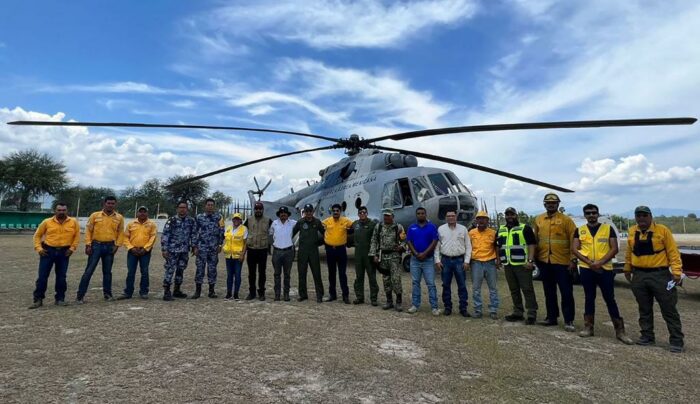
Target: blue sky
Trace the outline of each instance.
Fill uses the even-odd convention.
[[[647,2],[526,0],[358,1],[257,1],[126,1],[96,4],[88,1],[12,3],[3,6],[0,27],[0,120],[37,119],[153,122],[268,127],[342,137],[354,133],[369,137],[414,129],[471,124],[644,117],[700,116],[700,46],[700,5],[693,1]],[[597,202],[605,212],[621,212],[642,203],[657,207],[698,208],[700,125],[689,127],[569,130],[452,135],[385,145],[429,152],[509,171],[578,190],[563,199],[566,206]],[[209,171],[235,163],[302,148],[320,147],[326,143],[282,136],[196,131],[136,131],[70,128],[19,128],[0,126],[2,153],[34,147],[64,160],[75,183],[124,188],[150,178]],[[266,197],[275,198],[317,176],[318,170],[342,157],[341,151],[315,153],[270,162],[211,178],[212,187],[242,198],[255,177],[274,180]],[[531,211],[539,209],[545,190],[487,174],[422,160],[420,164],[450,168],[480,197]]]

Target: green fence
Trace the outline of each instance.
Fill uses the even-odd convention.
[[[13,230],[36,229],[41,222],[45,219],[52,216],[52,213],[36,212],[0,211],[0,230]]]

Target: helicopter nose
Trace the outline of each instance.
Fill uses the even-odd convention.
[[[444,221],[447,212],[452,211],[457,212],[457,218],[458,222],[470,223],[475,214],[475,200],[473,196],[467,193],[455,193],[450,195],[434,198],[426,204],[429,211],[437,212],[438,219]]]

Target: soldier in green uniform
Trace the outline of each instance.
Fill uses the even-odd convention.
[[[321,274],[320,263],[320,259],[318,247],[323,244],[324,238],[324,227],[320,220],[314,216],[314,207],[310,204],[306,204],[303,209],[303,216],[302,220],[298,221],[293,228],[292,237],[299,233],[299,245],[297,259],[299,284],[298,288],[299,292],[298,301],[303,301],[308,299],[307,286],[307,269],[310,265],[316,293],[316,299],[318,303],[322,302],[324,291]]]
[[[401,274],[403,270],[401,263],[401,255],[405,248],[403,244],[406,237],[403,227],[399,224],[394,223],[394,215],[392,209],[383,209],[383,223],[376,226],[372,234],[369,256],[373,258],[374,262],[379,265],[382,273],[384,288],[387,298],[387,302],[382,308],[386,310],[394,308],[398,311],[402,311],[402,291]],[[392,292],[396,294],[396,304],[394,307],[392,296]]]
[[[352,304],[364,304],[364,278],[366,273],[369,280],[370,288],[370,299],[372,306],[377,306],[378,292],[379,289],[376,278],[376,271],[369,256],[370,246],[373,232],[376,226],[376,222],[368,218],[368,209],[364,205],[358,209],[359,220],[352,223],[352,228],[354,235],[356,280],[355,278],[354,287],[356,298]]]

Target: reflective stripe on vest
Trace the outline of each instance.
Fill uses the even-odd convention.
[[[525,227],[522,225],[516,226],[510,229],[508,229],[506,225],[501,225],[498,232],[499,246],[499,254],[502,263],[515,266],[525,265],[528,259],[528,253],[523,231]]]
[[[244,225],[240,225],[234,233],[232,226],[227,226],[225,234],[225,240],[223,248],[224,255],[228,258],[240,258],[241,253],[243,249],[244,241],[244,237],[246,229]]]
[[[578,228],[580,244],[580,253],[593,261],[599,260],[605,256],[610,250],[609,240],[610,238],[610,224],[601,223],[594,237],[591,233],[587,225],[585,224]],[[612,259],[602,266],[605,270],[613,270]],[[579,265],[588,269],[588,265],[581,261]]]

